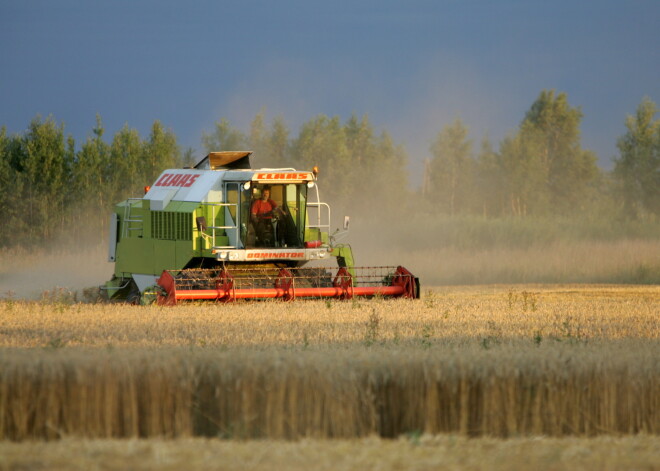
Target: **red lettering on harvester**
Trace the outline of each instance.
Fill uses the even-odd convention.
[[[257,173],[255,179],[258,180],[304,180],[309,179],[309,173]]]
[[[165,187],[169,186],[190,187],[197,179],[201,175],[197,174],[173,174],[167,173],[163,174],[153,186],[161,186]]]
[[[193,186],[192,185],[200,175],[198,174],[194,174],[196,175],[190,175],[190,177],[187,182],[182,186],[187,187]]]
[[[187,182],[191,175],[187,174],[183,175],[179,182],[179,186],[185,186],[186,181]]]

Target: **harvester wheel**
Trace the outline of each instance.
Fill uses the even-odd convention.
[[[129,304],[134,305],[140,305],[141,298],[141,294],[135,282],[131,281],[129,292],[126,298],[126,302]]]

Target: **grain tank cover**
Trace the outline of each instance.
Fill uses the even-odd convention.
[[[196,169],[205,170],[215,170],[246,169],[251,169],[249,158],[252,153],[251,151],[221,151],[219,152],[211,152],[195,166]]]
[[[150,210],[163,211],[170,201],[179,201],[198,202],[207,201],[209,192],[220,189],[223,173],[221,172],[212,172],[194,169],[170,169],[164,171],[152,185],[149,190],[144,196],[144,200],[150,200]]]

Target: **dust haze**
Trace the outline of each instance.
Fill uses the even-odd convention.
[[[0,272],[0,298],[39,299],[61,290],[64,293],[75,294],[81,300],[83,289],[98,287],[111,278],[114,268],[112,263],[107,262],[107,246],[99,244],[89,245],[81,244],[76,247],[69,245],[61,245],[50,250],[38,249],[31,251],[20,249],[16,250],[6,249],[0,252],[1,267]]]
[[[377,212],[355,212],[350,208],[332,205],[334,217],[332,231],[340,229],[344,214],[350,216],[349,231],[339,235],[337,242],[351,245],[356,266],[403,266],[420,278],[423,294],[435,287],[453,285],[537,283],[657,283],[660,278],[660,239],[656,237],[622,237],[602,240],[585,238],[557,237],[550,239],[539,237],[519,246],[513,238],[493,244],[478,242],[484,236],[477,231],[491,231],[488,221],[459,227],[454,219],[418,211],[408,212],[395,208],[380,208],[377,195],[365,195],[367,206],[378,208]],[[78,300],[84,300],[83,290],[100,286],[110,279],[114,271],[114,264],[107,262],[107,244],[106,240],[94,244],[66,245],[35,251],[3,249],[0,253],[0,298],[31,299],[53,298],[52,293],[76,294]]]
[[[258,73],[246,77],[231,91],[230,98],[218,103],[205,121],[212,123],[225,116],[238,129],[248,132],[252,119],[261,111],[265,111],[266,121],[270,122],[275,116],[283,117],[289,128],[291,137],[295,137],[303,124],[318,115],[339,116],[343,123],[353,113],[359,116],[367,115],[377,134],[385,130],[391,135],[395,143],[403,145],[408,155],[409,184],[412,189],[421,186],[423,160],[430,157],[430,146],[438,132],[459,117],[469,129],[476,150],[483,137],[488,136],[495,144],[517,127],[525,112],[543,87],[539,84],[523,85],[522,80],[495,81],[465,59],[449,53],[439,53],[426,63],[417,65],[409,71],[410,77],[405,93],[401,93],[400,84],[389,84],[381,81],[375,71],[368,73],[349,61],[338,59],[312,70],[304,62],[286,57],[274,57],[255,66]],[[199,135],[212,130],[212,126],[199,130]]]

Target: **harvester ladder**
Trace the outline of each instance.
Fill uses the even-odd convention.
[[[144,199],[140,198],[127,198],[127,204],[124,208],[124,212],[123,225],[124,232],[123,237],[128,237],[131,230],[132,231],[143,231],[143,216],[131,214],[131,210],[133,206],[133,203],[141,202]],[[134,223],[139,225],[136,227],[132,226]]]
[[[308,215],[308,223],[305,228],[317,228],[321,230],[325,229],[328,233],[330,230],[330,224],[331,218],[330,211],[330,207],[327,203],[319,202],[308,202],[307,205],[308,209],[314,208],[316,211],[316,224],[311,223],[312,217]],[[326,208],[325,212],[321,209]],[[322,218],[325,214],[326,218]]]
[[[330,229],[331,219],[330,206],[326,203],[321,202],[319,194],[318,185],[314,185],[316,201],[307,201],[307,209],[315,208],[316,212],[316,224],[311,224],[312,216],[308,214],[307,218],[308,222],[304,228],[318,228],[322,233],[324,228],[329,233]],[[323,219],[324,212],[322,208],[325,208],[325,214],[327,217]]]
[[[236,234],[236,241],[240,241],[240,230],[239,225],[235,223],[234,225],[226,225],[220,226],[210,225],[206,228],[211,230],[211,249],[236,249],[239,247],[233,245],[221,246],[216,245],[216,231],[225,231],[234,230]],[[216,208],[221,208],[234,207],[235,209],[236,219],[238,219],[238,203],[202,203],[203,206],[211,206],[211,221],[215,221],[217,215]]]

